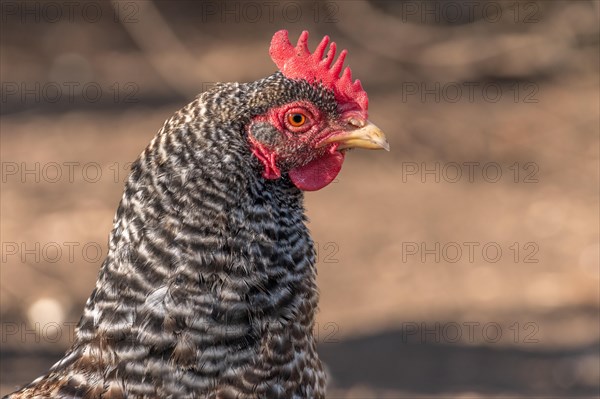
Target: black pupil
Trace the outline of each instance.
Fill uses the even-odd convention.
[[[301,123],[303,120],[303,118],[301,114],[294,114],[292,117],[293,122],[297,124]]]

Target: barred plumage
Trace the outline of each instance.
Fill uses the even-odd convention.
[[[317,355],[313,330],[318,300],[314,248],[305,223],[302,192],[286,173],[337,150],[339,143],[309,152],[309,143],[282,144],[282,132],[260,118],[269,110],[286,104],[302,102],[313,104],[328,122],[342,117],[333,92],[320,84],[300,79],[290,79],[278,72],[267,78],[248,84],[218,84],[171,117],[133,165],[109,237],[109,251],[77,329],[74,343],[65,356],[45,375],[8,398],[323,398],[327,379]],[[255,140],[280,155],[280,178],[265,177],[265,161],[255,154]]]

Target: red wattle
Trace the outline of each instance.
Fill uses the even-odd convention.
[[[331,152],[318,159],[314,160],[303,166],[289,170],[289,177],[296,187],[304,191],[316,191],[326,186],[332,182],[341,170],[345,155],[338,151]]]

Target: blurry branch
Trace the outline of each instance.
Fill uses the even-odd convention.
[[[138,46],[142,49],[145,56],[156,71],[170,87],[185,97],[192,97],[196,95],[203,82],[216,80],[214,71],[205,63],[193,56],[178,39],[151,0],[135,1],[139,11],[139,19],[134,23],[120,23]],[[119,7],[118,0],[112,0],[111,4],[115,10]]]
[[[0,292],[1,290],[4,295],[6,295],[10,296],[13,301],[14,299],[14,302],[22,302],[22,292],[16,292],[13,289],[12,285],[8,284],[3,284],[0,280]]]
[[[537,22],[528,24],[520,23],[521,30],[514,28],[515,24],[510,18],[509,10],[503,10],[503,19],[493,22],[482,20],[455,26],[411,22],[401,15],[386,14],[367,1],[352,2],[352,7],[344,7],[345,19],[353,22],[336,24],[338,29],[356,42],[380,56],[406,64],[440,70],[449,79],[463,79],[475,76],[519,76],[538,73],[558,67],[575,52],[573,44],[577,35],[598,35],[597,19],[585,3],[569,9],[570,14],[564,15],[558,4],[550,10],[540,5],[540,11],[536,14]]]

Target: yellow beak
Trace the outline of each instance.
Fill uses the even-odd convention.
[[[331,137],[319,144],[319,147],[333,143],[340,143],[338,150],[352,148],[377,149],[384,149],[388,152],[390,149],[389,144],[383,132],[375,125],[368,121],[366,123],[362,122],[357,129],[349,130]],[[351,126],[358,123],[355,121],[351,121]]]

